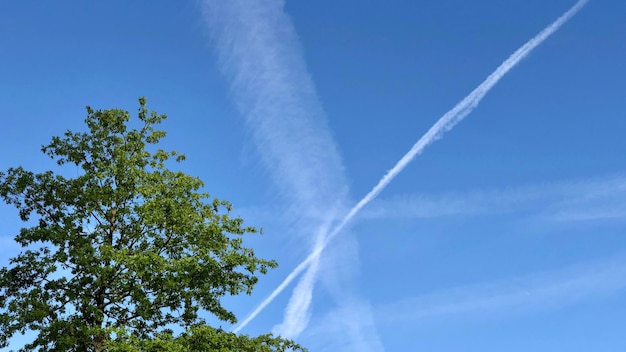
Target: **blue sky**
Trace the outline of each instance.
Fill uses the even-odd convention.
[[[168,116],[166,146],[188,154],[182,169],[203,179],[211,195],[230,200],[247,223],[263,227],[265,234],[248,242],[260,256],[278,259],[281,267],[262,278],[253,295],[225,300],[242,321],[316,248],[322,247],[329,233],[435,123],[480,84],[507,58],[578,2],[573,0],[383,1],[304,2],[298,1],[209,0],[205,1],[152,1],[66,2],[18,1],[0,3],[0,101],[4,115],[0,138],[0,170],[19,165],[38,171],[56,167],[38,148],[67,129],[83,130],[84,107],[136,109],[138,96],[147,96],[149,107]],[[292,283],[244,326],[225,327],[252,334],[274,331],[297,339],[314,351],[529,351],[622,351],[626,311],[626,148],[626,120],[619,106],[626,95],[626,46],[626,2],[592,0],[501,78],[471,113],[409,163],[372,202],[361,209]],[[5,264],[17,250],[10,240],[20,227],[15,210],[1,204],[0,263]]]

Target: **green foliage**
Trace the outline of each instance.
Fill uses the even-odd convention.
[[[73,179],[50,172],[36,174],[17,167],[0,174],[0,197],[17,208],[23,222],[36,217],[35,226],[23,228],[14,239],[26,249],[10,260],[10,267],[0,268],[0,347],[6,347],[8,339],[16,333],[34,330],[39,334],[24,350],[61,351],[285,351],[303,349],[289,341],[266,334],[255,338],[225,332],[207,326],[197,313],[203,310],[226,322],[237,322],[234,314],[221,305],[224,295],[250,294],[260,275],[277,266],[275,261],[257,258],[252,249],[243,246],[242,235],[257,233],[256,228],[244,226],[242,219],[229,216],[231,205],[226,201],[210,199],[200,179],[166,168],[168,159],[184,160],[184,155],[150,147],[165,137],[165,132],[153,128],[167,117],[147,110],[145,98],[141,98],[138,116],[142,126],[138,129],[129,129],[129,112],[115,109],[95,111],[87,107],[87,133],[68,132],[55,138],[41,150],[60,165],[73,164],[82,171]],[[176,337],[165,327],[173,324],[182,327],[186,332]]]
[[[178,352],[211,351],[228,352],[232,351],[241,352],[270,352],[274,351],[279,352],[297,350],[304,350],[298,345],[290,341],[275,337],[270,334],[263,335],[253,338],[246,335],[239,335],[227,332],[204,325],[205,326],[193,326],[186,332],[177,337],[173,337],[171,332],[164,332],[156,336],[156,338],[149,340],[143,340],[131,335],[127,335],[123,330],[117,332],[119,338],[115,341],[111,341],[108,347],[108,352],[162,351],[165,352]]]

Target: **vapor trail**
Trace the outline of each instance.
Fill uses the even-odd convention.
[[[260,162],[273,182],[284,209],[276,216],[287,222],[290,230],[297,227],[300,240],[291,245],[306,245],[307,252],[319,246],[332,228],[333,224],[344,215],[349,196],[347,179],[338,149],[327,124],[326,117],[316,92],[313,80],[308,72],[295,27],[284,9],[285,0],[204,0],[202,8],[208,31],[217,55],[220,70],[228,81],[235,106],[246,122]],[[312,291],[318,279],[318,265],[309,265],[286,308],[283,322],[272,329],[278,334],[295,338],[308,325],[312,312]],[[351,339],[355,345],[368,338],[379,342],[374,329],[369,329],[367,338],[354,333]],[[373,326],[372,310],[362,311],[358,324]],[[347,274],[351,271],[344,266],[332,274]],[[356,251],[350,254],[354,260],[358,258]],[[334,300],[339,301],[335,294],[331,293]],[[352,290],[344,286],[345,291]]]
[[[517,50],[506,60],[475,89],[454,107],[442,116],[413,146],[396,164],[392,169],[387,172],[373,189],[352,208],[342,220],[325,239],[314,249],[312,253],[295,268],[274,291],[253,310],[233,331],[237,332],[242,329],[252,320],[305,269],[308,265],[320,255],[326,246],[347,224],[360,210],[372,200],[418,155],[429,145],[441,137],[469,114],[500,79],[544,41],[570,19],[586,4],[589,0],[579,0],[576,4],[551,24]]]

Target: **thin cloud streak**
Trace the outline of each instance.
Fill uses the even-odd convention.
[[[293,24],[283,10],[284,0],[257,1],[247,0],[204,0],[204,14],[219,57],[220,67],[231,83],[231,92],[237,107],[249,125],[263,164],[287,203],[286,211],[301,233],[311,239],[316,249],[329,231],[329,226],[343,214],[348,197],[347,181],[336,145],[332,138],[312,81],[307,71]],[[273,329],[286,337],[295,337],[307,326],[311,312],[312,291],[317,279],[318,265],[311,265],[294,292],[287,306],[283,323]],[[238,332],[248,324],[250,318],[234,328],[233,332]],[[316,256],[315,263],[320,261]]]
[[[528,185],[500,188],[473,189],[453,192],[407,194],[384,198],[379,197],[362,210],[357,217],[358,221],[384,221],[394,219],[432,219],[461,216],[468,217],[507,214],[519,211],[529,211],[529,216],[536,214],[542,218],[551,221],[572,221],[611,218],[626,211],[626,173],[583,179],[564,180]],[[270,218],[280,210],[276,208],[257,206],[243,209],[244,213],[251,214],[258,218]]]
[[[204,0],[204,14],[217,51],[221,70],[230,81],[233,100],[248,124],[262,162],[285,199],[296,216],[307,216],[315,219],[317,223],[329,220],[329,215],[337,210],[336,204],[329,204],[329,200],[346,201],[348,192],[347,181],[337,147],[329,131],[324,113],[316,95],[313,83],[306,69],[293,25],[282,9],[284,2],[279,0],[258,1],[240,0]]]
[[[352,219],[360,210],[377,196],[407,165],[429,145],[442,137],[444,133],[450,130],[470,113],[495,84],[507,73],[538,46],[570,19],[586,4],[589,0],[579,0],[576,4],[550,25],[516,51],[506,60],[482,83],[453,108],[441,117],[414,145],[380,181],[369,193],[354,206],[320,245],[316,247],[312,253],[295,268],[277,288],[248,315],[236,329],[238,331],[251,321],[309,265],[322,253],[325,247]]]
[[[307,327],[311,316],[311,303],[313,295],[313,290],[318,274],[320,257],[315,258],[308,267],[308,268],[294,289],[290,300],[285,311],[283,322],[277,325],[273,328],[273,333],[288,338],[295,338]]]
[[[578,302],[620,292],[626,289],[626,257],[623,253],[611,259],[579,265],[555,271],[525,276],[503,281],[462,287],[406,299],[384,305],[380,305],[375,308],[378,323],[395,327],[418,323],[426,323],[470,316],[474,319],[480,317],[492,319],[500,317],[508,317],[512,315],[525,314],[548,309],[555,309]]]
[[[302,336],[303,343],[310,347],[311,350],[328,350],[328,346],[333,346],[333,351],[358,352],[373,352],[385,349],[376,337],[376,327],[371,325],[360,323],[371,314],[374,315],[374,310],[369,302],[365,302],[352,298],[351,300],[327,313],[321,318],[313,321],[310,328]]]
[[[288,338],[295,338],[308,326],[312,312],[311,311],[311,306],[313,295],[313,290],[318,278],[318,273],[320,265],[320,258],[319,256],[313,260],[300,280],[294,289],[290,299],[285,310],[283,322],[273,327],[273,333]],[[316,248],[323,240],[323,236],[328,232],[328,228],[322,228],[317,235],[317,241]]]
[[[486,189],[455,193],[407,195],[386,199],[378,199],[359,215],[360,219],[366,220],[410,218],[422,219],[455,216],[473,216],[503,214],[524,210],[530,211],[530,216],[538,216],[543,219],[553,221],[571,221],[610,218],[626,213],[626,176],[614,176],[612,177],[596,178],[584,180],[548,183],[530,186],[500,189]]]

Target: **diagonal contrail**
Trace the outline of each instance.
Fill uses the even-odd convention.
[[[426,147],[441,137],[469,114],[479,103],[482,99],[495,85],[507,73],[544,41],[577,13],[589,0],[579,0],[576,4],[551,24],[517,50],[507,59],[476,88],[453,108],[444,114],[382,178],[375,187],[352,208],[342,220],[314,250],[311,254],[296,267],[272,293],[255,308],[233,331],[238,332],[243,328],[253,319],[279,294],[312,262],[320,255],[326,246],[352,219],[359,211],[379,194],[417,155],[421,154]]]
[[[203,0],[202,10],[219,62],[219,68],[229,82],[234,103],[250,128],[249,132],[256,146],[260,161],[273,181],[285,206],[279,217],[290,222],[290,228],[297,228],[302,240],[312,240],[311,249],[318,248],[334,225],[344,214],[349,197],[347,180],[338,150],[326,121],[326,117],[307,68],[296,31],[290,18],[284,10],[285,0]],[[283,322],[272,329],[279,335],[294,338],[308,325],[312,310],[312,292],[318,278],[319,265],[309,265],[285,310]],[[348,337],[356,346],[366,340],[373,340],[372,345],[381,345],[374,329],[365,329],[374,325],[372,311],[363,309],[356,324],[363,327]],[[349,268],[343,267],[332,273],[349,275]],[[356,264],[357,255],[356,251],[350,254]],[[335,293],[329,292],[335,301],[340,301]],[[343,285],[343,290],[350,292],[351,288]],[[358,333],[367,331],[367,335]]]

